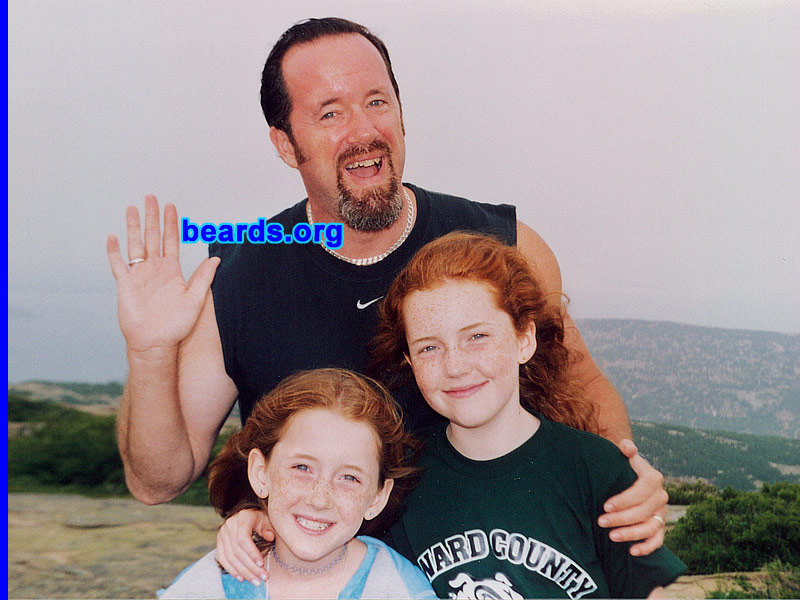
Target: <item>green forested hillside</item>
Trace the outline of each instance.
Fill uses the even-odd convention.
[[[680,426],[639,422],[633,422],[633,428],[635,439],[640,451],[666,476],[703,479],[719,487],[732,487],[743,490],[755,490],[761,483],[783,481],[800,483],[800,440],[725,432],[698,430]]]

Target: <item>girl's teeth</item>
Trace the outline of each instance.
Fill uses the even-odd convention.
[[[328,528],[330,525],[330,523],[323,523],[318,521],[314,521],[310,520],[297,516],[296,519],[300,525],[304,527],[312,530],[321,531]]]

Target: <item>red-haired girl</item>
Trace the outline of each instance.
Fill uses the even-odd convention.
[[[209,469],[209,493],[212,504],[225,519],[243,509],[256,509],[267,513],[274,533],[274,542],[260,544],[270,578],[264,582],[241,581],[224,572],[217,563],[215,550],[185,570],[159,598],[436,598],[422,572],[382,542],[367,536],[354,537],[364,521],[376,518],[386,505],[396,480],[410,474],[404,458],[410,443],[395,402],[380,384],[351,372],[338,369],[321,369],[292,376],[258,402],[243,429],[231,437]]]

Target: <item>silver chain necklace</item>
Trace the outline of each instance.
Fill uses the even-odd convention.
[[[404,229],[398,240],[386,251],[376,256],[365,258],[350,258],[344,256],[322,244],[323,249],[340,260],[359,266],[365,266],[374,264],[381,261],[394,251],[406,240],[412,229],[414,212],[413,205],[407,192],[403,187],[403,193],[408,206],[408,218]],[[314,223],[312,215],[310,201],[306,201],[306,209],[309,225],[313,226]]]

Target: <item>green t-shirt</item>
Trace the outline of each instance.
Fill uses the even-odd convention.
[[[629,543],[614,543],[597,523],[604,500],[630,486],[636,477],[627,460],[612,443],[602,438],[540,418],[542,422],[537,432],[521,446],[496,460],[476,461],[460,455],[448,441],[443,428],[429,440],[419,464],[425,470],[416,489],[409,495],[406,511],[390,533],[390,544],[422,568],[440,597],[569,598],[600,597],[646,597],[654,587],[669,584],[687,567],[665,547],[643,558],[629,555]]]

